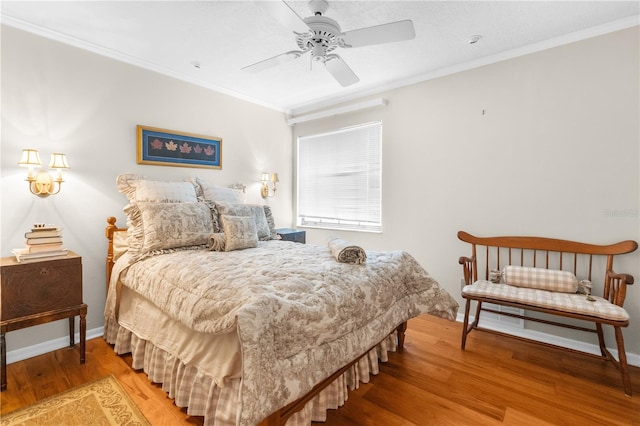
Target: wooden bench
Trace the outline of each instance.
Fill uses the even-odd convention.
[[[634,241],[624,241],[609,245],[598,245],[548,238],[519,236],[477,237],[460,230],[457,235],[460,240],[471,244],[471,256],[458,258],[463,268],[465,286],[462,291],[462,297],[466,299],[461,348],[465,349],[467,335],[474,329],[520,338],[512,335],[478,326],[481,311],[579,330],[597,333],[601,357],[612,362],[620,372],[626,396],[631,396],[632,391],[621,328],[629,325],[629,316],[623,307],[627,286],[635,282],[631,275],[613,272],[614,256],[634,252],[639,245]],[[595,328],[573,325],[570,321],[560,322],[529,315],[525,311],[533,311],[595,323]],[[605,344],[603,329],[604,324],[613,326],[618,350],[618,360],[610,353]],[[591,295],[589,285],[593,277],[603,277],[601,297]],[[558,291],[556,284],[563,285],[568,281],[576,280],[576,289],[586,289],[585,294],[569,290]],[[499,306],[507,306],[525,310],[524,314],[501,311]],[[471,301],[477,301],[474,321],[469,325]],[[571,351],[575,350],[541,342],[535,342]],[[484,306],[484,302],[499,305],[495,308]],[[520,273],[527,275],[523,280],[517,278]],[[593,282],[595,288],[601,283]],[[506,277],[510,285],[504,283]]]

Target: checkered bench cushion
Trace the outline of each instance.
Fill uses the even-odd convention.
[[[593,296],[594,301],[587,300],[585,294],[576,294],[555,292],[538,289],[534,289],[501,284],[495,284],[488,281],[480,280],[472,284],[464,286],[462,293],[463,297],[477,297],[524,304],[532,306],[577,314],[614,321],[629,321],[629,316],[625,309],[602,298]]]

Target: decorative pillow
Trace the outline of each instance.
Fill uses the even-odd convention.
[[[210,251],[225,251],[226,241],[226,237],[224,233],[212,233],[209,238],[208,247]]]
[[[123,212],[127,215],[127,241],[128,251],[134,259],[138,258],[142,245],[144,233],[144,230],[142,226],[142,219],[140,210],[137,204],[133,204],[129,203],[123,208]]]
[[[127,197],[130,203],[141,202],[162,202],[166,203],[187,202],[196,202],[198,201],[193,183],[189,182],[168,182],[148,180],[141,176],[129,173],[121,175],[116,178],[116,185],[119,191]]]
[[[270,206],[266,205],[263,206],[263,207],[265,214],[266,219],[269,227],[270,233],[270,239],[278,239],[278,235],[276,229],[275,223]]]
[[[585,294],[590,295],[592,294],[592,284],[590,280],[580,280],[578,284],[578,288],[577,293]]]
[[[134,259],[162,250],[206,245],[213,228],[210,208],[204,203],[163,203],[142,202],[134,204],[130,204],[124,209],[128,216],[129,230],[128,244],[131,255]]]
[[[223,226],[225,237],[225,251],[229,251],[257,247],[258,239],[255,222],[253,218],[248,216],[239,216],[221,215],[221,221]]]
[[[195,179],[196,184],[200,187],[204,199],[216,202],[239,203],[245,203],[245,194],[243,189],[235,187],[229,187],[214,185],[197,177]]]
[[[253,217],[256,225],[257,234],[260,241],[263,241],[272,239],[270,228],[266,217],[265,210],[262,205],[237,204],[220,202],[216,204],[219,215],[246,216]]]
[[[207,205],[210,208],[213,228],[213,232],[216,233],[221,233],[222,231],[222,227],[219,220],[219,213],[216,205],[213,201],[205,200],[202,202]]]
[[[566,271],[552,270],[541,268],[508,265],[504,269],[503,275],[505,284],[514,286],[539,289],[556,292],[576,293],[579,284],[577,279],[573,273]]]
[[[495,269],[491,269],[489,272],[489,281],[496,284],[501,282],[502,278],[502,271]]]

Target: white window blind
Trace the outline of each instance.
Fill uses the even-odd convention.
[[[382,122],[374,122],[325,133],[298,138],[297,184],[298,192],[298,203],[297,224],[301,226],[381,232],[381,154]]]

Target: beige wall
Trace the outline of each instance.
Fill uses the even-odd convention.
[[[324,244],[329,235],[340,235],[371,249],[406,249],[449,291],[459,299],[461,269],[457,262],[458,256],[470,254],[469,249],[455,238],[460,229],[478,235],[530,234],[606,244],[625,239],[640,241],[639,192],[640,148],[639,30],[636,27],[384,93],[388,106],[297,125],[294,129],[294,137],[375,120],[383,121],[383,234],[307,230],[307,242]],[[628,350],[640,355],[640,285],[629,286],[626,306],[632,318],[631,325],[625,332]],[[620,258],[615,269],[633,274],[640,284],[640,252]],[[573,338],[593,342],[592,335],[563,333]]]
[[[106,241],[104,231],[107,216],[114,215],[122,226],[126,225],[122,209],[127,199],[115,189],[115,177],[124,172],[131,172],[157,179],[180,180],[196,174],[208,180],[222,184],[241,182],[248,186],[247,201],[261,202],[258,180],[262,171],[278,171],[280,178],[278,196],[269,200],[278,226],[290,226],[292,169],[291,128],[286,124],[282,113],[49,40],[2,25],[1,42],[2,115],[1,142],[1,256],[10,256],[12,248],[23,246],[25,231],[35,222],[54,223],[64,228],[65,245],[83,256],[84,299],[88,306],[88,330],[102,327],[105,296],[105,271]],[[222,170],[136,165],[136,124],[222,137]],[[26,170],[16,165],[22,149],[29,147],[40,149],[42,162],[48,162],[51,151],[65,152],[71,167],[59,195],[41,199],[29,193],[25,182]],[[9,351],[66,336],[66,320],[9,333],[6,339]]]

